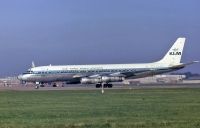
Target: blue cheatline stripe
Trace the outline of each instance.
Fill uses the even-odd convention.
[[[32,72],[34,71],[23,73],[26,74],[60,74],[75,73],[114,73],[119,72],[123,73],[130,72],[137,72],[135,73],[140,72],[148,71],[151,69],[146,69],[142,68],[144,69],[111,69],[95,70],[62,70],[46,71],[38,71]]]

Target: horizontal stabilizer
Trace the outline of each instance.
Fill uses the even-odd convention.
[[[200,61],[191,61],[193,62],[183,63],[182,63],[178,65],[176,65],[170,68],[179,68],[184,67],[188,65],[195,64],[193,63],[198,63]]]
[[[186,63],[183,64],[184,66],[189,65],[196,63],[199,63],[199,61],[194,61]]]

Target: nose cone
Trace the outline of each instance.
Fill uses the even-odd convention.
[[[21,74],[23,75],[19,75],[17,78],[18,80],[23,81],[29,81],[31,79],[31,75],[29,74]]]
[[[20,75],[16,78],[19,80],[23,80],[23,75]]]

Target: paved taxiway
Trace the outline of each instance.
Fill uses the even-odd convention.
[[[101,88],[95,88],[95,85],[67,85],[63,87],[48,87],[50,86],[44,87],[40,87],[39,89],[35,89],[34,86],[26,86],[18,85],[20,86],[8,87],[0,87],[0,91],[9,90],[27,91],[31,91],[35,90],[34,91],[55,90],[101,90]],[[147,88],[145,89],[158,88],[200,88],[200,84],[147,84],[143,85],[114,85],[113,88],[105,88],[105,90],[108,89],[142,89]]]

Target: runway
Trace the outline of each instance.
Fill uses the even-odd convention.
[[[62,90],[101,90],[101,88],[95,88],[95,85],[79,85],[69,84],[71,85],[66,85],[63,87],[49,87],[51,86],[43,87],[38,88],[40,89],[35,89],[34,86],[26,86],[22,85],[10,87],[0,87],[0,91],[10,90],[21,91],[39,91]],[[200,88],[200,84],[153,84],[137,85],[123,85],[119,84],[117,85],[113,85],[113,88],[104,88],[105,90],[124,89],[148,89],[165,88]]]

